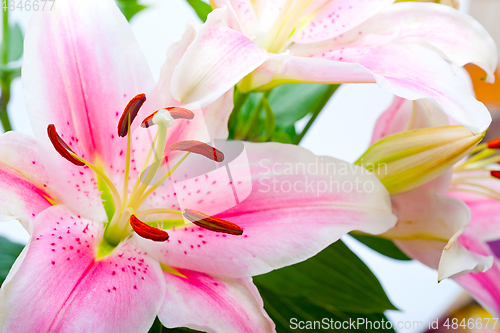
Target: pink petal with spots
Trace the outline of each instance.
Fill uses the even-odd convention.
[[[213,102],[229,90],[244,77],[271,57],[250,39],[241,33],[227,26],[230,13],[227,8],[221,8],[213,11],[209,16],[206,23],[200,29],[193,43],[189,47],[173,73],[171,89],[173,97],[178,100],[189,108],[195,108],[204,107]]]
[[[48,180],[47,174],[41,162],[36,141],[32,138],[16,132],[9,132],[0,136],[0,221],[7,221],[15,218],[21,221],[25,229],[29,232],[31,231],[31,224],[35,217],[42,211],[51,205],[46,197],[51,197],[50,190],[52,188]]]
[[[275,72],[273,80],[277,83],[289,80],[296,81],[333,83],[350,82],[377,82],[382,89],[401,97],[412,100],[421,99],[427,99],[434,102],[449,116],[475,133],[483,132],[491,122],[491,117],[486,107],[475,99],[464,82],[455,73],[449,63],[436,53],[422,46],[410,44],[399,45],[395,44],[389,44],[373,47],[365,46],[361,44],[344,49],[340,48],[322,53],[315,53],[311,59],[306,56],[311,50],[303,49],[297,49],[293,52],[302,57],[291,56],[279,72]],[[262,77],[268,77],[273,69],[262,66],[253,74],[257,77],[259,71],[263,71]],[[276,83],[267,81],[270,87]],[[254,84],[258,87],[258,79]]]
[[[311,43],[324,41],[347,32],[368,19],[385,7],[389,7],[395,0],[333,0],[325,2],[324,0],[322,6],[315,9],[314,18],[306,25],[292,36],[292,41],[298,43]],[[316,0],[312,5],[316,2],[320,2]]]
[[[177,327],[186,327],[207,332],[229,333],[236,332],[275,332],[275,326],[263,308],[263,302],[255,286],[250,278],[236,279],[212,276],[205,274],[187,270],[179,270],[183,277],[164,272],[167,288],[165,300],[158,316],[163,325],[170,328]]]
[[[103,230],[100,224],[71,214],[62,206],[54,206],[37,216],[37,226],[31,242],[22,262],[16,271],[10,273],[8,285],[3,285],[2,290],[4,310],[2,327],[4,331],[20,332],[35,331],[80,332],[135,332],[146,331],[151,326],[163,300],[165,285],[160,266],[132,243],[122,243],[108,256],[96,261],[96,248],[101,239]]]
[[[397,31],[396,43],[407,44],[419,44],[439,53],[446,59],[460,67],[468,63],[474,63],[486,71],[488,82],[493,82],[498,59],[497,49],[493,40],[484,27],[470,16],[450,7],[432,3],[406,2],[400,2],[385,8],[364,23],[348,32],[340,38],[330,41],[329,48],[341,45],[346,46],[367,35],[375,35],[380,36],[393,34]]]
[[[61,0],[56,3],[52,11],[40,11],[33,14],[26,34],[23,70],[23,84],[26,102],[36,137],[41,141],[40,149],[43,162],[58,193],[76,211],[98,220],[106,220],[96,183],[96,176],[88,169],[75,166],[58,155],[47,138],[47,125],[53,123],[62,137],[74,151],[84,158],[93,162],[100,161],[104,169],[116,183],[121,185],[127,139],[117,137],[117,123],[128,101],[138,93],[147,93],[153,86],[153,81],[145,60],[128,24],[113,0],[79,0],[75,1]]]
[[[242,227],[244,231],[242,236],[229,235],[212,232],[192,225],[169,230],[170,239],[166,243],[158,244],[137,237],[142,247],[147,248],[150,254],[167,265],[212,274],[234,277],[242,277],[260,274],[307,259],[352,230],[361,230],[368,233],[379,234],[394,226],[396,219],[391,210],[388,193],[376,177],[360,168],[329,157],[317,157],[301,147],[272,143],[258,144],[244,143],[250,165],[252,187],[250,195],[235,206],[217,215]],[[225,208],[227,192],[201,186],[189,188],[192,196],[199,191],[208,191],[203,198]],[[233,169],[232,174],[240,174],[239,169]],[[216,189],[220,179],[214,178]]]

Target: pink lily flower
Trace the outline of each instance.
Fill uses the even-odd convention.
[[[440,279],[452,277],[467,290],[478,301],[493,314],[500,315],[500,256],[499,252],[500,222],[497,217],[500,210],[500,182],[497,172],[488,170],[488,165],[500,161],[500,157],[492,155],[500,148],[497,140],[478,145],[473,152],[476,154],[461,162],[441,176],[415,190],[392,197],[391,201],[399,221],[395,228],[384,234],[392,238],[399,247],[410,256],[437,270]],[[411,129],[449,125],[448,117],[433,104],[425,101],[410,101],[395,97],[393,104],[381,115],[374,129],[373,142],[387,135]],[[396,232],[406,226],[408,239],[404,239]]]
[[[392,0],[347,1],[343,0],[211,0],[214,9],[180,62],[173,76],[172,95],[186,105],[197,101],[203,105],[211,103],[236,84],[240,92],[263,91],[283,83],[298,82],[340,83],[375,82],[384,90],[410,100],[425,98],[434,101],[443,111],[475,133],[482,133],[492,121],[488,111],[468,90],[463,81],[455,75],[454,67],[474,63],[486,72],[486,80],[491,83],[498,59],[497,51],[493,40],[482,26],[469,16],[450,7],[431,3],[406,2],[396,3]]]
[[[307,259],[353,229],[378,235],[394,226],[396,219],[392,213],[388,193],[375,176],[358,167],[327,157],[320,158],[297,146],[274,144],[244,144],[251,188],[242,202],[215,215],[197,210],[205,200],[215,206],[227,200],[224,177],[210,173],[194,179],[181,200],[172,177],[188,178],[194,168],[188,161],[195,153],[222,163],[223,153],[205,144],[191,142],[205,127],[212,138],[227,138],[226,120],[231,110],[230,92],[202,110],[163,107],[179,104],[168,93],[172,69],[194,36],[192,28],[186,34],[184,40],[171,48],[159,82],[155,84],[128,24],[112,0],[58,0],[51,12],[35,12],[26,33],[23,78],[25,96],[36,139],[12,131],[0,136],[0,216],[2,220],[18,218],[32,237],[12,268],[0,291],[0,332],[146,332],[156,317],[167,327],[186,327],[213,332],[274,332],[274,324],[263,309],[263,302],[250,277]],[[358,182],[371,186],[369,190],[348,192],[338,188],[312,193],[308,184]],[[320,163],[333,168],[346,167],[336,175],[329,171],[304,174],[293,169]],[[160,162],[144,168],[148,148]],[[176,160],[170,150],[187,151],[190,156]],[[198,199],[189,210],[180,208],[196,195]],[[242,189],[236,184],[233,188],[238,194]],[[149,134],[156,137],[151,145]]]

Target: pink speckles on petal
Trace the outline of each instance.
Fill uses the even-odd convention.
[[[310,23],[297,33],[292,36],[292,40],[297,43],[311,43],[323,41],[339,36],[347,31],[363,22],[375,14],[381,9],[390,4],[394,1],[388,0],[359,0],[355,1],[351,0],[337,0],[325,4]],[[338,6],[339,2],[344,5]]]

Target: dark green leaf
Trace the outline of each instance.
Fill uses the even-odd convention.
[[[23,249],[24,245],[12,242],[6,238],[0,236],[0,285],[4,281],[8,273],[16,259]]]
[[[7,57],[8,62],[16,61],[22,57],[23,53],[23,48],[24,40],[23,33],[19,25],[16,23],[15,25],[10,27],[9,32],[9,38],[8,59]]]
[[[389,300],[378,280],[364,263],[339,240],[315,256],[301,263],[280,269],[264,275],[255,277],[254,282],[258,287],[262,287],[287,297],[305,297],[310,301],[319,306],[330,306],[343,311],[361,313],[382,313],[386,310],[396,309]]]
[[[134,15],[147,8],[147,6],[142,5],[138,3],[138,0],[116,0],[118,6],[121,11],[128,21],[130,21]]]
[[[268,313],[275,323],[277,332],[281,333],[290,332],[331,332],[335,331],[340,332],[394,332],[387,323],[388,319],[382,314],[359,314],[340,311],[332,307],[321,307],[315,304],[308,299],[303,297],[298,298],[286,297],[268,290],[265,288],[260,288],[260,292],[264,300],[264,306]],[[308,324],[309,320],[311,329],[300,329],[300,327],[306,328]],[[335,328],[336,321],[340,325],[345,325],[344,327],[338,326]],[[360,325],[356,325],[359,317]],[[371,327],[366,322],[371,321]],[[383,325],[376,329],[376,325]],[[318,322],[316,328],[314,321]],[[363,325],[361,319],[365,321]]]
[[[208,14],[212,11],[212,7],[207,3],[201,0],[186,0],[189,4],[195,11],[199,18],[204,22],[206,21]]]
[[[167,332],[172,333],[192,333],[201,332],[203,331],[190,330],[192,329],[186,328],[172,328],[172,329],[164,327],[160,322],[157,316],[152,326],[149,330],[148,333],[163,333]]]
[[[351,234],[351,236],[372,249],[388,257],[399,260],[413,260],[405,255],[392,241],[375,236],[367,235]]]

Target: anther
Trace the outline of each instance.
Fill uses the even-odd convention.
[[[128,133],[129,124],[128,122],[130,118],[130,126],[138,114],[140,109],[146,100],[146,95],[143,93],[137,95],[131,99],[125,108],[119,121],[117,128],[119,137],[125,137]]]
[[[209,145],[199,141],[193,140],[183,140],[185,141],[174,142],[169,148],[170,150],[177,151],[184,151],[202,155],[208,158],[217,162],[222,162],[224,159],[224,154],[219,150]]]
[[[496,178],[500,179],[500,170],[491,170],[490,173],[491,176]]]
[[[130,220],[130,224],[134,231],[140,236],[147,239],[157,242],[163,242],[165,241],[170,237],[166,231],[152,227],[141,221],[134,215],[131,215]]]
[[[230,234],[235,235],[243,235],[243,229],[239,226],[231,222],[218,218],[211,216],[199,211],[191,209],[185,209],[185,211],[183,214],[187,219],[196,225],[203,228],[211,231]]]
[[[492,140],[487,143],[487,147],[491,149],[500,149],[500,138],[498,138],[493,140]]]
[[[59,135],[57,132],[54,124],[49,124],[47,128],[47,133],[49,138],[55,149],[61,156],[77,166],[83,166],[86,165],[71,154],[77,155],[65,142]]]
[[[186,119],[190,120],[194,118],[194,116],[195,116],[193,112],[187,109],[179,107],[168,107],[163,110],[167,110],[169,112],[173,119]],[[157,110],[143,120],[140,127],[147,128],[154,125],[153,119],[154,117],[160,110]]]

